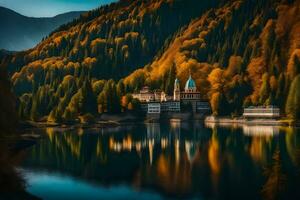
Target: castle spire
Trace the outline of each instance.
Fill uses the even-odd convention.
[[[174,92],[173,97],[174,101],[180,101],[180,84],[178,78],[176,77],[174,85]]]

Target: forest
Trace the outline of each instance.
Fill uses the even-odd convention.
[[[221,1],[175,0],[123,0],[91,11],[70,23],[63,25],[41,41],[35,48],[1,57],[1,69],[6,69],[16,100],[16,107],[19,117],[26,120],[57,122],[72,122],[79,119],[84,121],[102,113],[139,112],[140,103],[129,95],[146,85],[153,89],[161,89],[171,95],[175,76],[183,85],[191,70],[202,97],[210,101],[213,113],[217,116],[239,116],[243,108],[252,105],[278,105],[287,118],[300,119],[300,14],[300,0],[241,0]]]

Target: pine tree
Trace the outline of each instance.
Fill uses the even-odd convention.
[[[93,92],[90,81],[87,79],[86,79],[83,84],[83,88],[82,86],[81,90],[83,98],[82,113],[88,113],[95,114],[97,111],[97,103],[96,98]]]
[[[265,104],[265,103],[269,96],[270,90],[269,80],[269,76],[268,73],[265,73],[263,76],[262,85],[260,91],[260,99],[259,101],[261,105]]]
[[[32,105],[30,113],[30,118],[33,122],[34,121],[38,120],[40,116],[39,113],[39,93],[37,93],[37,94],[33,96],[32,101]]]
[[[75,115],[71,110],[71,109],[67,107],[65,110],[64,115],[63,113],[63,117],[64,121],[69,122],[73,122],[75,119]]]
[[[125,95],[126,91],[125,92],[125,87],[123,79],[122,79],[118,82],[117,87],[117,93],[120,98],[122,96]]]
[[[276,93],[275,100],[276,104],[280,107],[283,107],[284,103],[284,100],[286,95],[284,94],[288,93],[284,91],[286,91],[286,79],[284,73],[281,73],[279,76],[278,85]]]
[[[121,99],[121,98],[118,93],[117,90],[116,84],[113,81],[112,90],[112,96],[113,94],[112,101],[113,105],[112,110],[113,113],[119,113],[121,110],[121,105],[120,107]]]
[[[299,91],[300,85],[300,75],[297,75],[293,81],[290,87],[290,88],[286,104],[286,113],[289,118],[296,119],[300,119],[300,89]]]

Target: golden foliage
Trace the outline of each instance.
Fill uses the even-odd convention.
[[[277,91],[278,87],[278,82],[275,76],[274,75],[272,76],[271,77],[269,81],[269,84],[271,89],[273,92]]]
[[[224,86],[224,81],[225,81],[223,76],[224,72],[222,69],[218,68],[215,69],[210,73],[208,77],[208,81],[210,82],[212,92],[213,91],[221,91],[223,86]]]
[[[217,93],[213,93],[211,96],[210,101],[211,108],[213,113],[213,115],[216,115],[214,116],[218,115],[218,111],[220,102],[221,94],[219,92],[215,92]]]
[[[87,59],[86,57],[82,63],[82,65],[89,68],[93,68],[97,61],[97,59],[95,58],[87,57]]]
[[[107,44],[106,39],[98,38],[94,40],[91,42],[91,48],[100,48],[98,47],[102,48],[105,47],[106,44],[106,42]]]
[[[266,72],[265,63],[263,59],[264,58],[258,57],[260,58],[256,58],[252,59],[247,67],[247,70],[249,74],[249,77],[251,81],[253,88],[253,94],[251,97],[252,102],[256,103],[257,102],[258,102],[260,88],[262,83],[262,75]]]
[[[226,78],[230,78],[234,76],[236,74],[240,72],[242,63],[242,58],[239,56],[231,56],[229,60],[229,64],[224,74],[224,75]]]
[[[300,70],[300,49],[297,49],[295,50],[294,51],[290,57],[290,59],[288,61],[287,70],[287,74],[289,78],[290,81],[292,81],[297,74],[298,73],[300,72],[300,71],[297,70]]]

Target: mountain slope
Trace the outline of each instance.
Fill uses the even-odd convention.
[[[138,79],[143,81],[139,85],[164,85],[171,66],[176,65],[177,75],[182,82],[187,79],[190,68],[202,94],[210,99],[213,110],[215,114],[241,113],[242,106],[257,105],[279,105],[284,112],[286,106],[287,96],[295,100],[292,106],[294,116],[300,116],[299,97],[288,91],[291,84],[300,71],[300,57],[299,50],[300,40],[299,29],[300,19],[298,14],[300,7],[300,1],[244,1],[231,2],[220,8],[211,10],[189,24],[173,41],[161,56],[144,69],[138,70],[125,79],[125,85],[135,85]]]
[[[174,33],[196,16],[201,15],[202,11],[217,4],[215,0],[205,3],[205,1],[198,6],[194,7],[195,0],[181,1],[182,0],[170,1],[145,1],[140,0],[136,1],[124,1],[99,8],[84,15],[69,26],[66,30],[62,28],[52,34],[33,49],[24,53],[16,54],[14,59],[9,60],[5,62],[10,71],[17,71],[24,66],[39,60],[42,62],[45,58],[52,58],[55,60],[60,60],[66,63],[77,63],[81,65],[93,65],[91,75],[96,78],[119,78],[127,75],[134,70],[150,62],[168,40],[170,40]]]
[[[0,33],[0,49],[3,49],[17,51],[32,48],[52,31],[57,28],[61,25],[70,21],[80,16],[81,12],[71,12],[63,14],[50,18],[37,18],[27,17],[19,14],[9,9],[0,6],[0,26],[3,27]]]
[[[184,0],[145,0],[127,1],[123,0],[87,13],[71,23],[63,25],[33,49],[8,56],[1,60],[1,65],[9,70],[15,92],[20,98],[19,114],[25,118],[38,119],[49,114],[51,119],[70,119],[89,112],[117,112],[127,109],[132,110],[135,104],[126,94],[137,90],[146,84],[154,89],[160,88],[171,94],[175,76],[179,77],[182,87],[190,69],[193,73],[193,77],[202,95],[210,100],[215,115],[241,114],[243,106],[256,105],[278,105],[291,118],[300,117],[300,96],[298,92],[300,78],[299,29],[300,19],[298,13],[300,5],[299,0],[270,0],[264,1],[250,0],[212,1]]]

